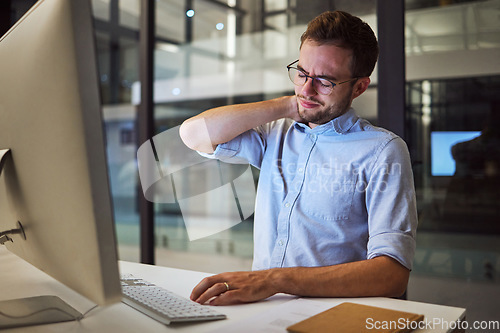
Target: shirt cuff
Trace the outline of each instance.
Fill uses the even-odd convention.
[[[233,164],[248,164],[248,161],[244,159],[237,156],[240,150],[241,142],[241,135],[228,142],[217,145],[217,146],[213,153],[206,153],[197,151],[201,156],[212,159],[217,159],[221,161]]]
[[[411,270],[416,246],[416,241],[411,235],[403,233],[383,233],[369,238],[368,247],[367,259],[372,259],[376,257],[384,255],[393,258],[408,269]]]

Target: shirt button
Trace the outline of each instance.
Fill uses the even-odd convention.
[[[309,137],[314,140],[316,137],[316,135],[314,134],[310,134]]]
[[[279,246],[283,246],[284,243],[283,240],[281,240],[278,242]]]
[[[288,208],[290,207],[290,203],[288,201],[286,204],[285,202],[285,207]]]
[[[300,173],[301,173],[305,170],[303,168],[299,168],[298,171]]]

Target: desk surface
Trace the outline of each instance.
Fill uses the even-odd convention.
[[[6,330],[2,332],[81,332],[165,332],[173,330],[181,332],[204,332],[219,331],[240,323],[251,332],[257,331],[247,325],[256,318],[275,313],[272,309],[276,311],[298,297],[287,295],[276,295],[266,300],[251,304],[238,305],[217,307],[216,310],[227,315],[228,319],[211,322],[183,324],[172,326],[165,326],[153,320],[122,303],[94,309],[80,322],[70,322]],[[0,283],[1,289],[0,300],[5,300],[38,295],[54,295],[58,296],[79,311],[83,313],[92,308],[94,304],[49,276],[7,251],[4,247],[0,247]],[[126,262],[120,262],[120,269],[122,273],[129,273],[166,288],[184,297],[188,297],[193,287],[204,277],[210,275],[205,273],[148,265]],[[417,302],[399,300],[387,298],[358,298],[352,299],[330,298],[310,299],[328,303],[329,307],[347,301],[388,308],[415,313],[424,314],[427,321],[438,320],[448,323],[452,323],[465,317],[465,309]],[[430,330],[422,329],[415,332],[445,332],[450,331],[440,325]]]

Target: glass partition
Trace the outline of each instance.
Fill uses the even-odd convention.
[[[422,9],[407,10],[406,19],[407,89],[406,98],[407,104],[406,113],[409,145],[414,167],[419,213],[418,247],[415,271],[438,276],[442,275],[489,281],[497,280],[496,273],[500,268],[500,249],[496,243],[500,235],[500,188],[498,183],[500,168],[496,144],[499,136],[497,123],[499,111],[500,65],[498,58],[500,47],[500,22],[494,18],[500,11],[500,0],[471,2]]]
[[[500,76],[486,76],[484,77],[429,80],[409,82],[407,86],[407,111],[410,134],[409,142],[414,163],[414,169],[419,210],[419,246],[422,256],[427,256],[434,249],[442,247],[438,252],[447,256],[446,265],[428,259],[416,260],[416,270],[427,273],[491,281],[497,280],[494,272],[499,270],[497,257],[500,253],[497,243],[500,233],[500,155],[499,151],[500,135],[499,127],[500,101],[496,95],[500,85]],[[465,249],[474,253],[470,256],[464,256]],[[447,246],[439,246],[444,240]]]
[[[120,258],[126,260],[139,261],[139,219],[137,209],[137,190],[138,182],[136,162],[136,153],[137,149],[135,131],[136,106],[132,104],[132,84],[138,80],[139,59],[138,54],[138,44],[139,0],[92,0],[96,33],[98,63],[105,124],[111,193],[113,201]]]
[[[499,122],[500,56],[500,1],[407,1],[406,24],[406,60],[407,64],[406,115],[407,141],[412,159],[416,186],[419,221],[416,253],[407,296],[412,300],[443,304],[467,308],[467,319],[470,324],[477,320],[498,320],[499,301],[495,296],[500,290],[499,278],[500,264],[500,157],[498,148],[500,141]]]

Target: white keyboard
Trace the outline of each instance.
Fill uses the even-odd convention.
[[[227,317],[223,314],[219,313],[207,306],[201,305],[185,298],[177,295],[163,288],[143,280],[129,275],[121,277],[122,292],[124,297],[122,301],[126,304],[156,320],[167,325],[174,322],[202,321],[224,319]]]

